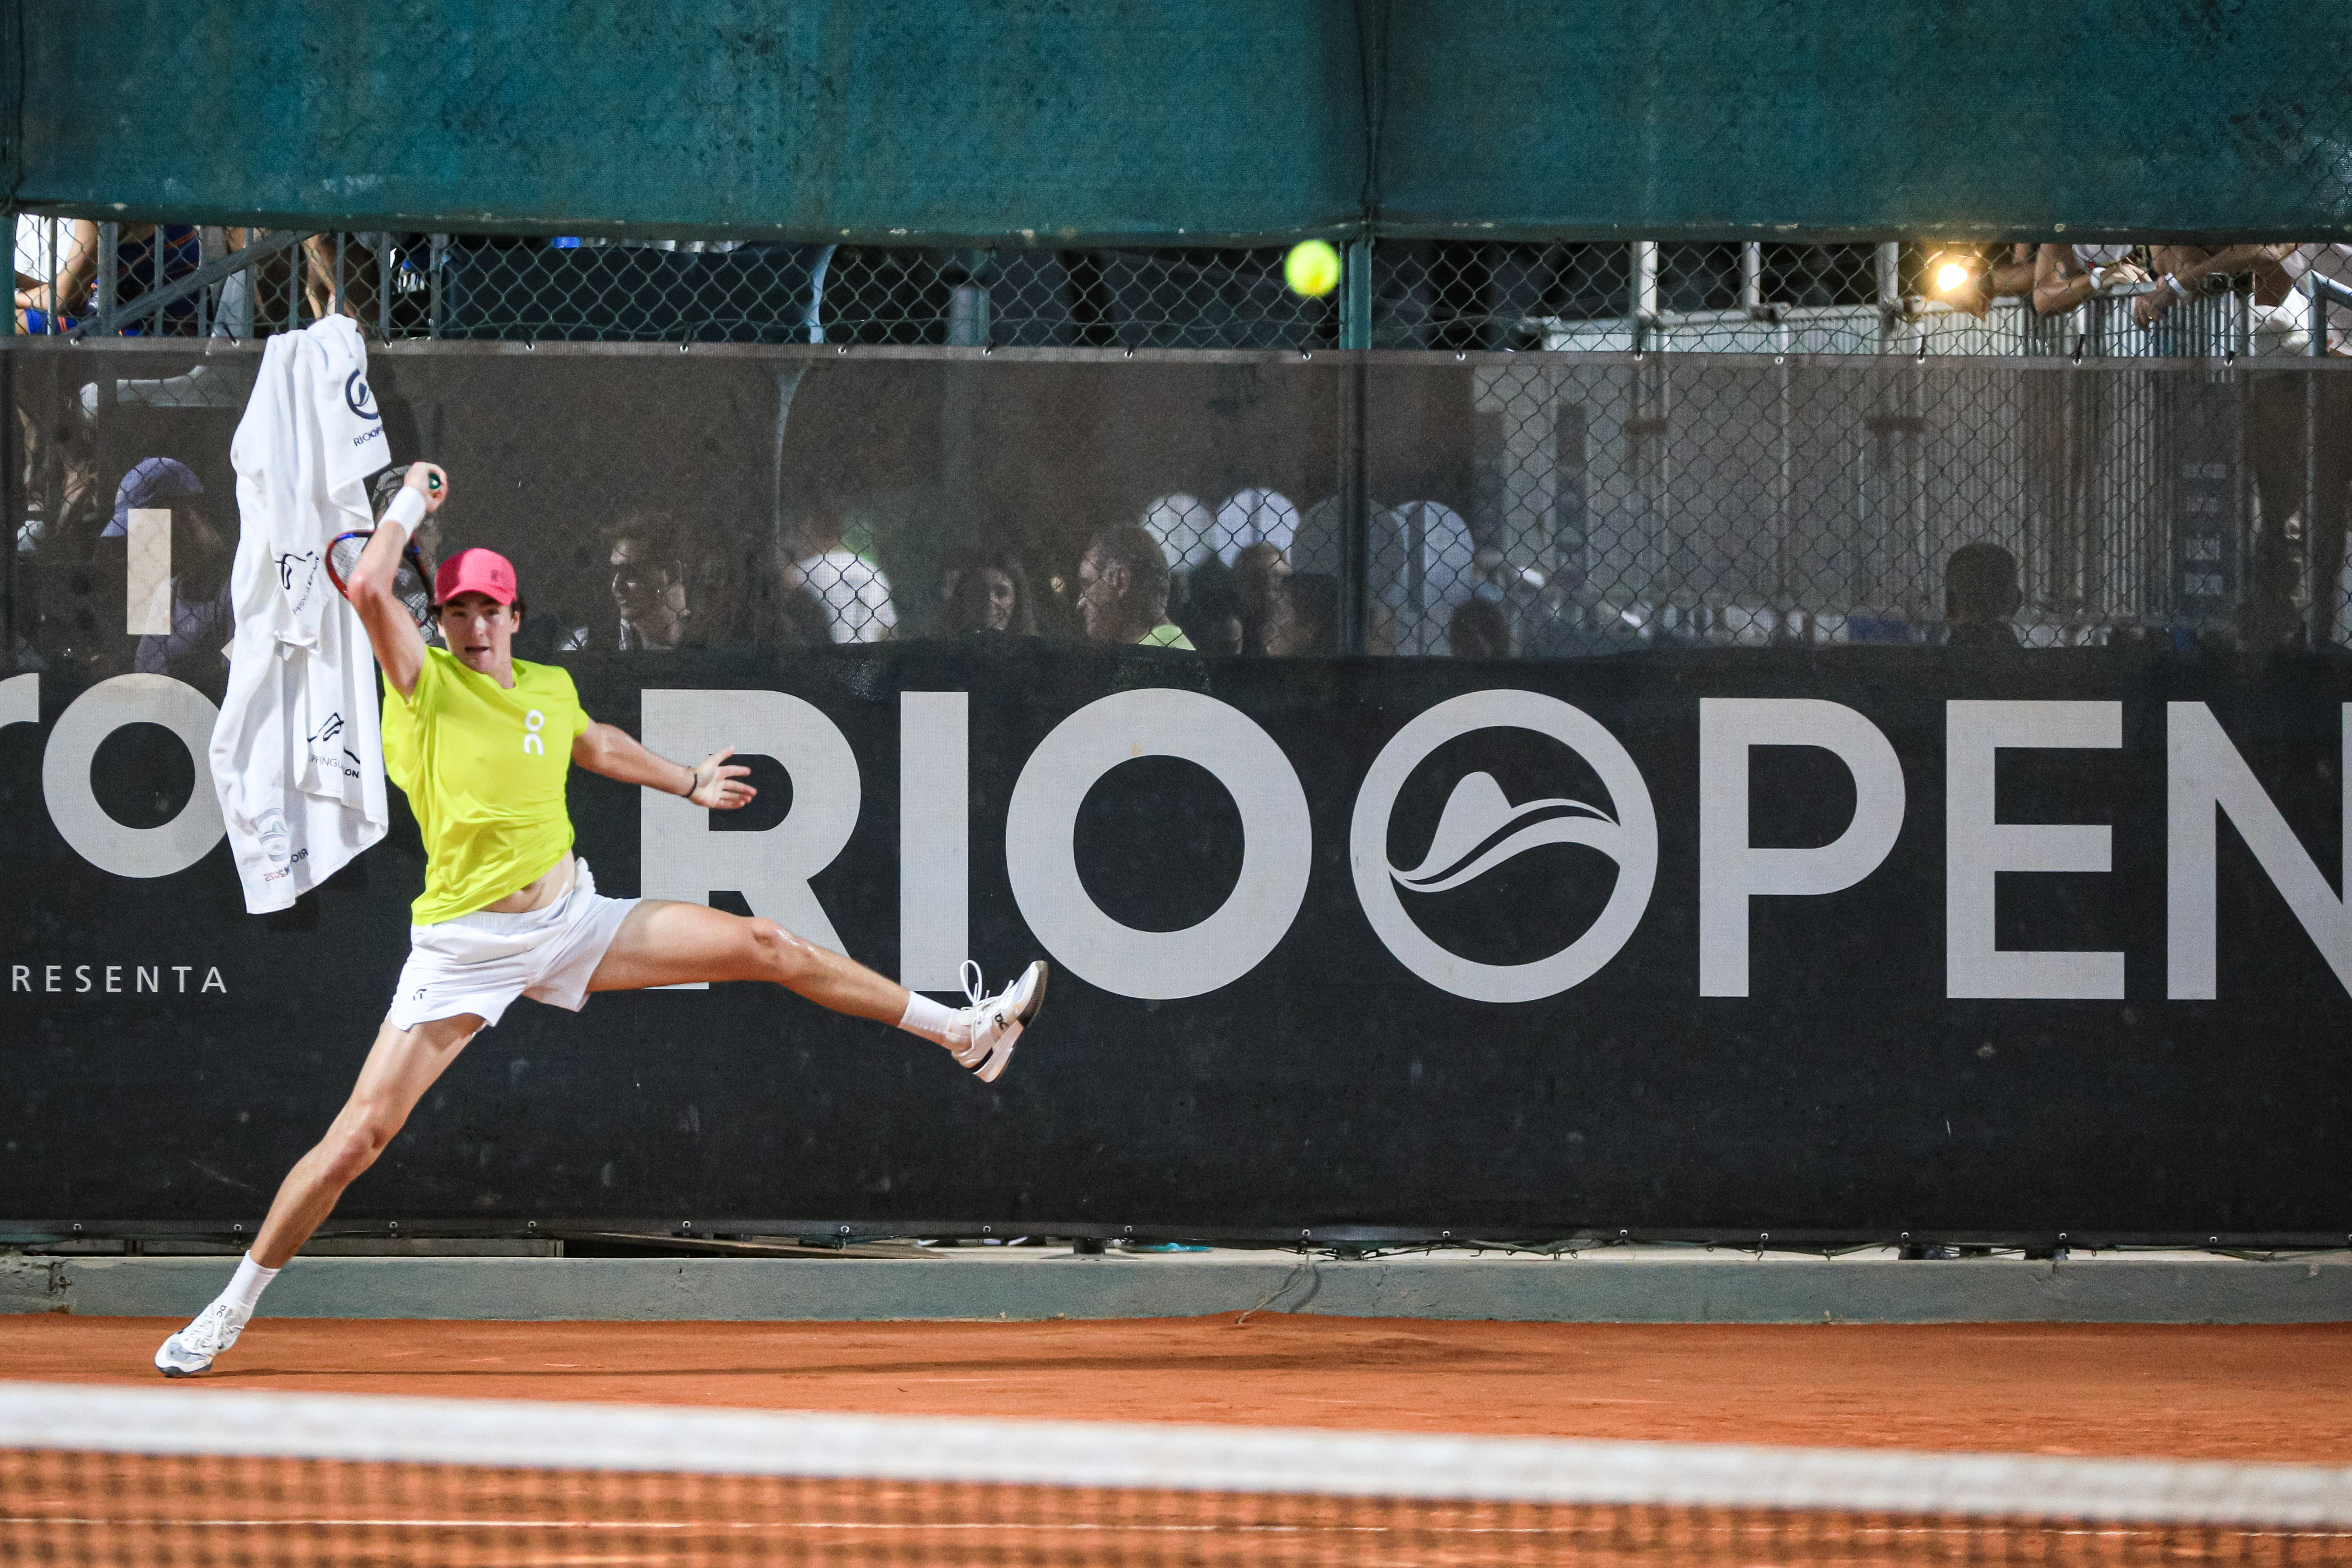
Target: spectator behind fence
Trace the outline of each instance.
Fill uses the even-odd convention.
[[[945,636],[963,574],[980,563],[989,552],[978,544],[964,543],[948,546],[940,554],[938,568],[938,602],[936,616],[939,628]]]
[[[562,651],[658,652],[705,645],[691,593],[695,553],[687,532],[677,521],[661,513],[637,513],[611,527],[605,533],[612,617],[575,628],[562,644]]]
[[[95,316],[100,247],[99,224],[92,219],[71,219],[57,258],[57,272],[47,279],[14,270],[19,330],[32,335],[61,333]],[[117,232],[115,296],[118,308],[194,271],[201,264],[198,229],[188,226],[165,226],[160,232],[152,225],[125,225]],[[197,314],[194,300],[189,296],[164,307],[162,332],[193,334]]]
[[[838,510],[828,506],[804,519],[799,535],[799,552],[793,564],[802,584],[829,617],[832,641],[837,644],[877,642],[895,638],[898,621],[889,581],[877,564],[844,545],[845,523]]]
[[[2217,248],[2189,246],[2161,246],[2152,248],[2151,260],[2158,287],[2134,300],[2134,318],[2141,326],[2152,326],[2183,302],[2207,290],[2217,280],[2241,275],[2248,276],[2257,310],[2286,300],[2291,281],[2284,263],[2298,247],[2291,243],[2239,245]]]
[[[108,536],[128,536],[131,510],[169,510],[169,633],[139,636],[131,666],[137,673],[168,675],[197,688],[217,700],[225,692],[228,648],[236,630],[229,582],[235,543],[215,523],[199,479],[186,466],[168,458],[150,457],[135,465],[118,488],[114,518],[107,531]]]
[[[1079,608],[1086,636],[1090,641],[1194,650],[1194,645],[1166,616],[1171,583],[1169,563],[1159,544],[1146,530],[1134,523],[1108,527],[1096,535],[1084,552],[1078,569]]]
[[[830,647],[833,640],[833,618],[807,590],[792,561],[779,559],[773,572],[762,574],[762,599],[752,620],[751,646],[763,650],[787,647]]]
[[[1212,552],[1229,565],[1235,563],[1240,551],[1248,546],[1264,542],[1286,552],[1292,544],[1300,521],[1297,509],[1284,494],[1269,489],[1254,487],[1236,491],[1218,506],[1206,540]]]
[[[1271,657],[1328,656],[1338,648],[1338,579],[1322,574],[1291,574],[1280,580],[1265,635],[1265,652]]]
[[[301,242],[304,299],[312,320],[322,320],[338,310],[373,336],[379,328],[379,289],[394,237],[384,232],[311,234]],[[341,242],[340,302],[338,299],[337,253],[339,237]]]
[[[1502,605],[1491,599],[1473,598],[1454,607],[1447,629],[1448,656],[1460,658],[1501,658],[1510,657],[1509,626]]]
[[[1952,647],[2015,648],[2022,646],[2011,620],[2023,603],[2016,558],[2002,546],[1978,542],[1954,550],[1946,565],[1946,644]]]
[[[963,562],[955,578],[943,625],[950,635],[991,634],[1033,637],[1037,634],[1035,608],[1025,569],[1016,555],[1009,552],[983,552]]]
[[[1282,548],[1272,542],[1255,542],[1239,550],[1231,566],[1230,585],[1239,609],[1242,626],[1242,652],[1252,654],[1267,654],[1269,635],[1277,614],[1285,609],[1285,589],[1294,571]]]
[[[2032,297],[2034,311],[2041,316],[2062,315],[2074,310],[2093,296],[2109,293],[2119,288],[2149,280],[2147,271],[2127,259],[2133,247],[2119,245],[2042,245],[2038,247]]]
[[[2265,649],[2303,640],[2305,631],[2297,603],[2305,580],[2305,537],[2308,532],[2314,629],[2324,643],[2337,637],[2352,470],[2352,383],[2340,376],[2284,369],[2245,376],[2244,442],[2258,506],[2241,626],[2244,647]],[[2255,348],[2264,357],[2309,356],[2309,301],[2294,286],[2307,272],[2352,284],[2352,245],[2286,243],[2221,247],[2162,247],[2154,253],[2164,286],[2136,300],[2136,319],[2150,326],[2217,279],[2242,274],[2250,279]],[[2315,444],[2306,441],[2305,390],[2315,400]],[[2330,307],[2332,331],[2352,327],[2352,310]],[[2315,496],[2305,496],[2307,482],[2316,479]]]
[[[1187,637],[1200,652],[1233,656],[1244,652],[1245,635],[1243,606],[1234,588],[1231,573],[1219,565],[1213,572],[1204,566],[1192,574],[1185,630]]]
[[[121,598],[114,595],[112,622],[106,621],[101,586],[120,589],[120,579],[103,579],[89,567],[101,533],[111,520],[110,491],[100,479],[94,428],[70,389],[55,389],[65,395],[36,396],[19,381],[17,414],[22,458],[23,516],[15,521],[15,626],[26,642],[17,652],[18,668],[82,669],[96,678],[104,649],[121,631]]]

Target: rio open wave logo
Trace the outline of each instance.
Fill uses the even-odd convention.
[[[1624,748],[1599,722],[1570,704],[1531,691],[1499,689],[1465,694],[1433,707],[1406,724],[1378,755],[1359,794],[1350,831],[1350,861],[1359,899],[1378,937],[1401,962],[1428,982],[1468,999],[1501,1003],[1532,1002],[1570,989],[1599,971],[1624,946],[1644,913],[1654,883],[1658,847],[1654,807],[1640,772]],[[1465,958],[1430,938],[1408,914],[1398,889],[1423,895],[1461,887],[1540,845],[1583,844],[1610,858],[1618,867],[1614,888],[1600,916],[1570,945],[1545,958],[1520,964],[1491,965]],[[1505,727],[1546,734],[1573,751],[1591,767],[1610,798],[1607,806],[1565,798],[1542,798],[1514,806],[1492,775],[1474,771],[1457,781],[1446,801],[1426,854],[1410,869],[1393,867],[1387,857],[1391,818],[1407,778],[1439,747],[1467,733]]]

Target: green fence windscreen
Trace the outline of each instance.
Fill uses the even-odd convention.
[[[1757,6],[1719,0],[1142,0],[1087,5],[645,0],[547,11],[468,0],[325,8],[282,0],[102,0],[69,8],[10,4],[22,40],[15,202],[32,210],[406,230],[467,229],[893,244],[1233,243],[1368,225],[1389,236],[1574,238],[1999,237],[2333,238],[2351,233],[2352,31],[2329,9],[2280,0],[2020,7],[1983,0]]]

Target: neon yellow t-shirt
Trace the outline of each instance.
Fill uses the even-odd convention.
[[[409,797],[428,859],[425,890],[412,907],[415,924],[432,924],[476,910],[528,885],[554,866],[573,842],[564,794],[572,742],[590,725],[568,671],[516,659],[512,690],[467,668],[445,649],[427,647],[412,696],[404,700],[386,682],[382,730],[387,774]]]

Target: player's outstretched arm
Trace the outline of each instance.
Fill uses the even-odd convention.
[[[346,582],[346,592],[368,633],[376,660],[390,683],[404,700],[413,694],[425,657],[425,644],[409,608],[393,591],[410,531],[386,513]],[[404,489],[421,496],[427,515],[437,510],[450,493],[446,476],[435,464],[412,463],[404,478]]]
[[[726,762],[734,754],[731,747],[708,756],[700,764],[690,767],[655,754],[622,729],[593,721],[574,742],[572,756],[577,765],[604,776],[682,796],[707,808],[732,810],[749,804],[758,791],[743,782],[751,769]]]

